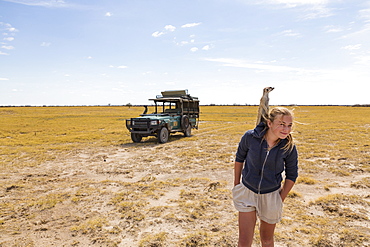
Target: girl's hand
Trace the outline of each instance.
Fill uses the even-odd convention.
[[[286,198],[288,194],[291,190],[294,185],[294,182],[292,180],[286,179],[283,186],[280,191],[280,195],[283,202]]]
[[[286,196],[284,192],[283,194],[283,190],[280,191],[280,196],[282,200],[283,203],[285,199],[287,195]]]

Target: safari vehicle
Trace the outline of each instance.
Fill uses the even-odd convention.
[[[198,129],[199,117],[199,101],[197,97],[193,97],[189,95],[187,90],[178,90],[174,91],[165,91],[161,92],[161,95],[157,95],[155,99],[148,99],[154,101],[155,107],[155,111],[147,115],[148,107],[146,106],[143,114],[139,117],[128,119],[126,121],[126,127],[131,133],[131,138],[133,142],[141,142],[143,137],[156,136],[159,143],[166,143],[168,140],[171,133],[179,132],[183,132],[185,137],[191,136],[191,129]]]

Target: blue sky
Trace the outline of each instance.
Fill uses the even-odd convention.
[[[111,0],[0,0],[0,105],[102,105],[149,104],[148,100],[164,90],[188,89],[191,95],[198,96],[202,104],[258,104],[264,86],[272,86],[276,88],[270,95],[270,104],[369,104],[370,74],[370,1],[319,0]]]

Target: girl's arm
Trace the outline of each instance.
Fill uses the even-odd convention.
[[[243,166],[243,163],[241,162],[239,162],[235,161],[234,168],[234,186],[235,186],[241,183],[240,182]]]
[[[295,182],[289,179],[285,179],[284,184],[280,192],[280,196],[281,196],[283,203],[285,199],[292,188],[294,186]]]

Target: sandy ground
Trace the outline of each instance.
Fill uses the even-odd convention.
[[[237,215],[232,205],[231,194],[233,179],[233,156],[236,146],[230,146],[228,140],[217,139],[211,144],[203,144],[193,137],[183,140],[182,136],[174,136],[167,144],[157,144],[153,138],[139,144],[127,143],[120,146],[101,148],[91,148],[70,152],[36,167],[15,168],[12,173],[1,173],[0,178],[3,186],[0,191],[1,208],[0,227],[0,246],[123,246],[236,246],[237,237]],[[309,174],[319,183],[311,184],[299,183],[293,189],[299,196],[288,198],[284,209],[284,220],[276,228],[276,246],[369,246],[369,231],[370,205],[362,202],[340,205],[344,213],[349,206],[352,213],[343,218],[339,213],[329,211],[320,205],[311,203],[323,196],[335,194],[360,196],[369,202],[370,193],[368,188],[351,188],[351,183],[369,176],[365,171],[354,172],[349,176],[337,176],[325,170]],[[360,245],[342,244],[352,242],[342,239],[340,233],[347,227],[360,233],[352,236],[365,239]],[[218,182],[217,186],[209,188],[209,184]],[[257,237],[254,246],[260,246]]]

